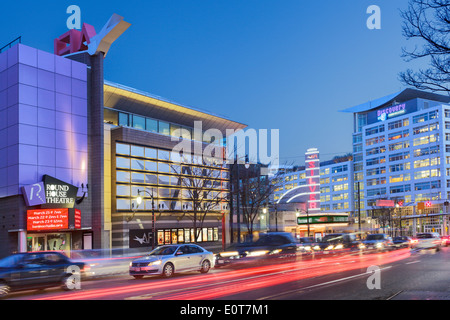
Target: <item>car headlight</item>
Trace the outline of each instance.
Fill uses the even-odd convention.
[[[272,251],[268,254],[277,254],[281,252],[283,250],[281,249],[276,249]]]
[[[379,248],[383,247],[383,243],[378,243],[377,242],[376,247]]]
[[[221,257],[226,257],[237,256],[240,254],[236,251],[230,251],[228,252],[223,252],[219,253],[220,258]]]
[[[361,249],[364,249],[366,246],[362,243],[360,244],[359,245],[358,247]]]
[[[329,245],[329,246],[324,249],[326,250],[331,250],[335,247],[333,245]]]
[[[152,266],[159,265],[163,262],[160,260],[155,261],[151,262],[147,265],[150,266]]]
[[[337,244],[339,245],[336,245],[334,249],[342,249],[343,247],[343,245],[341,244]]]
[[[247,252],[247,256],[252,257],[261,256],[266,254],[270,251],[264,250],[258,250],[260,251]]]

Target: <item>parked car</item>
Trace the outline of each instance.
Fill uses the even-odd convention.
[[[411,246],[412,240],[410,237],[404,236],[393,237],[393,247],[398,248],[407,248]]]
[[[42,289],[50,287],[61,286],[64,290],[68,290],[76,288],[75,282],[81,280],[81,274],[83,271],[84,263],[71,261],[68,257],[58,252],[28,252],[26,253],[20,253],[12,255],[0,260],[0,297],[4,297],[12,291],[16,291],[32,289]]]
[[[442,244],[444,246],[449,246],[450,244],[450,236],[448,235],[444,236],[441,236]]]
[[[327,234],[319,241],[315,247],[316,251],[320,250],[325,252],[336,251],[336,250],[349,249],[353,250],[360,249],[362,243],[356,239],[356,235],[353,233],[335,233],[333,234]]]
[[[415,248],[420,250],[425,249],[434,249],[438,252],[440,250],[442,241],[439,234],[434,232],[431,232],[427,233],[420,233],[416,235],[417,242],[414,247]]]
[[[393,242],[391,237],[385,234],[369,234],[363,242],[363,243],[368,250],[376,250],[380,251],[389,250],[393,248]]]
[[[148,275],[161,275],[167,278],[173,276],[174,273],[190,271],[199,271],[203,273],[207,273],[211,267],[214,267],[214,254],[195,244],[180,244],[178,245],[166,245],[158,247],[153,250],[146,256],[133,260],[129,266],[129,274],[135,278],[138,279]]]
[[[260,234],[258,239],[255,241],[246,242],[232,245],[226,250],[216,255],[216,267],[220,267],[232,264],[248,263],[258,261],[275,258],[282,258],[295,256],[301,251],[302,247],[289,232],[271,232]]]

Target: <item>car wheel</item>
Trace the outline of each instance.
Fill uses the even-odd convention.
[[[164,264],[162,275],[166,278],[172,277],[174,273],[174,268],[173,264],[169,263],[168,262],[165,266]]]
[[[134,275],[132,276],[136,279],[141,279],[145,276],[141,275]]]
[[[210,262],[208,261],[210,260],[204,260],[202,263],[200,271],[202,273],[206,273],[210,270],[211,266]]]
[[[0,282],[0,298],[4,298],[5,297],[9,294],[10,290],[9,284],[8,286],[5,282]]]

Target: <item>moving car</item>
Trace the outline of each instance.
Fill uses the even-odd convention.
[[[381,251],[385,250],[389,250],[393,248],[393,242],[391,237],[385,234],[369,234],[363,242],[366,248],[370,250],[373,249]]]
[[[407,248],[411,246],[412,240],[410,237],[404,236],[393,237],[393,247],[398,248]]]
[[[442,241],[439,234],[434,232],[431,232],[427,233],[420,233],[416,235],[417,242],[414,247],[415,248],[420,250],[425,249],[434,249],[438,252],[440,250]]]
[[[264,260],[274,258],[283,258],[296,256],[301,250],[303,246],[295,240],[291,233],[287,232],[269,232],[267,233],[261,233],[256,241],[247,242],[235,244],[229,247],[227,250],[216,255],[216,267],[220,267],[232,264],[246,263]]]
[[[352,233],[334,233],[332,234],[328,234],[324,236],[321,240],[315,247],[316,251],[320,250],[326,252],[335,251],[344,249],[348,249],[353,250],[360,249],[361,243],[356,239],[356,235]]]
[[[450,236],[448,235],[444,236],[441,236],[442,244],[444,246],[449,246],[450,244]]]
[[[9,292],[14,291],[33,289],[42,289],[50,287],[59,286],[66,290],[77,289],[77,281],[81,281],[81,273],[84,267],[84,263],[71,261],[68,257],[58,252],[28,252],[26,253],[20,253],[12,255],[0,260],[0,297],[6,296]]]
[[[206,274],[215,263],[214,254],[195,244],[180,244],[178,245],[166,245],[158,247],[145,256],[132,261],[129,266],[129,274],[135,278],[138,279],[148,275],[161,275],[167,278],[173,276],[174,272],[199,271]]]

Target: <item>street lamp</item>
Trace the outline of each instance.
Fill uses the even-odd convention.
[[[137,196],[136,200],[138,207],[141,203],[142,204],[143,199],[141,195],[142,192],[144,192],[148,194],[151,198],[152,202],[152,235],[153,233],[152,242],[152,248],[153,250],[155,246],[156,234],[155,214],[154,209],[154,203],[153,188],[151,193],[146,190],[139,190],[138,188],[137,192],[138,196]],[[132,216],[127,218],[127,222],[131,221],[133,219],[134,215]]]
[[[310,231],[309,218],[309,214],[308,207],[306,210],[302,209],[296,208],[297,216],[299,216],[301,212],[302,212],[306,213],[307,217],[307,237],[311,236],[310,235]]]

